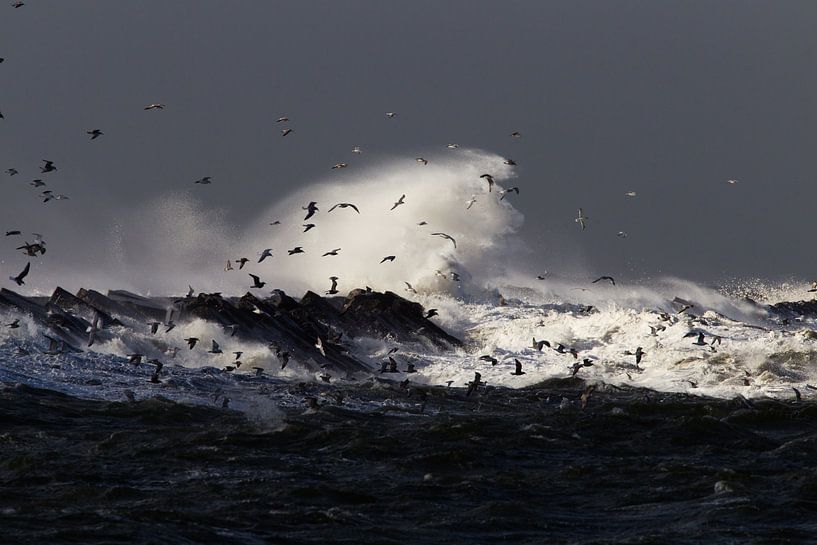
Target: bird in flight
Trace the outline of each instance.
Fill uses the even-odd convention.
[[[220,349],[220,348],[219,344],[213,339],[214,340],[211,340],[212,345],[211,346],[211,350],[208,351],[208,353],[216,354],[220,354],[224,352]]]
[[[144,107],[144,110],[161,110],[165,109],[165,105],[160,103],[153,103]]]
[[[306,206],[308,207],[302,207],[303,210],[307,210],[307,213],[305,217],[304,216],[304,221],[308,220],[309,218],[313,216],[315,212],[319,210],[316,202],[312,201]]]
[[[427,165],[428,164],[428,160],[427,160],[422,157],[417,157],[416,160],[419,163],[423,165]]]
[[[383,258],[380,263],[381,264],[387,261],[393,262],[396,258],[396,256],[392,255],[391,255]]]
[[[505,189],[501,191],[500,192],[500,201],[504,200],[504,199],[507,195],[507,194],[515,192],[518,196],[519,194],[519,188],[517,187],[510,187],[512,188]]]
[[[5,171],[9,176],[13,176],[19,173],[18,172],[15,168],[10,168]]]
[[[249,275],[253,280],[253,285],[250,287],[259,289],[263,288],[266,284],[266,282],[261,281],[259,276],[250,273]]]
[[[55,166],[54,167],[54,162],[49,160],[43,160],[44,164],[44,165],[39,168],[41,168],[41,172],[44,173],[51,172],[57,170]]]
[[[399,206],[405,204],[404,200],[406,196],[404,193],[398,200],[399,201],[395,202],[390,210],[393,210]]]
[[[492,175],[488,174],[484,174],[479,177],[485,179],[488,183],[489,192],[491,192],[494,184],[495,183],[493,178]]]
[[[302,225],[304,228],[303,232],[305,233],[312,229],[316,227],[316,224],[311,223],[307,223]]]
[[[582,230],[586,230],[586,220],[590,218],[584,216],[582,208],[578,208],[578,214],[574,221],[580,225]]]
[[[511,373],[512,375],[519,376],[526,374],[522,369],[522,365],[520,361],[518,359],[514,359],[515,365],[515,371]]]
[[[513,138],[521,138],[521,133],[517,131],[515,131],[509,135]]]
[[[361,148],[358,146],[356,146],[352,149],[352,153],[357,154],[361,154],[362,152]]]
[[[86,131],[86,134],[90,135],[92,137],[89,139],[93,140],[104,134],[100,129],[94,129]]]
[[[262,263],[261,262],[268,257],[272,257],[272,253],[271,249],[268,248],[263,250],[260,254],[260,259],[259,257],[258,263]]]
[[[616,285],[615,282],[614,278],[610,276],[602,276],[591,282],[592,283],[597,283],[603,280],[607,280],[608,281],[614,286]]]
[[[637,195],[638,194],[634,191],[629,191],[625,193],[625,196],[630,197],[636,197]]]
[[[288,122],[289,120],[289,118],[285,116],[281,116],[283,117],[279,117],[276,121],[276,123],[284,122]]]
[[[327,212],[330,212],[339,207],[341,208],[345,208],[349,207],[353,209],[359,214],[360,214],[360,212],[356,205],[355,205],[351,203],[338,203],[330,208]]]
[[[348,164],[344,162],[339,162],[330,168],[333,169],[340,169],[344,168],[348,166]]]
[[[469,210],[477,201],[476,195],[472,195],[471,199],[467,201],[466,202],[467,206],[466,209]]]
[[[438,233],[432,233],[431,236],[439,236],[446,239],[451,241],[456,249],[457,245],[455,239],[449,235],[441,232],[436,232]]]
[[[286,128],[281,130],[281,136],[284,137],[293,132],[293,129],[289,128]]]
[[[239,266],[239,270],[243,269],[243,266],[250,260],[247,258],[243,257],[235,260],[235,261]]]
[[[393,118],[398,115],[394,112],[386,112],[385,116],[389,118]]]
[[[194,184],[199,184],[206,185],[211,184],[211,178],[210,176],[207,176],[203,177],[198,180],[194,181]]]
[[[339,251],[341,250],[341,248],[337,248],[323,254],[322,257],[329,256],[337,256]]]
[[[288,255],[292,255],[300,253],[305,253],[305,252],[302,247],[298,246],[297,246],[292,249],[288,250]]]
[[[30,268],[30,262],[28,262],[24,269],[15,277],[8,277],[13,281],[19,286],[23,286],[25,277],[29,274]]]

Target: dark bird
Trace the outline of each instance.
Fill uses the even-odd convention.
[[[46,164],[40,167],[42,173],[52,172],[53,171],[57,170],[55,166],[54,165],[53,161],[45,160],[42,161]]]
[[[268,248],[262,251],[259,258],[258,263],[262,263],[261,262],[268,257],[272,257],[272,250]]]
[[[176,327],[176,324],[172,321],[174,320],[170,320],[164,325],[166,328],[164,333],[168,333]]]
[[[625,351],[625,355],[631,355],[635,356],[636,360],[636,365],[640,364],[642,358],[647,354],[643,351],[642,347],[638,346],[635,352],[636,353],[633,353],[629,351]]]
[[[158,329],[161,324],[161,322],[155,321],[149,323],[151,334],[154,335],[158,332]]]
[[[153,103],[144,107],[144,110],[161,110],[165,109],[165,105],[160,103]]]
[[[30,185],[36,188],[38,187],[42,187],[46,185],[41,179],[35,179],[28,183]]]
[[[259,276],[250,273],[249,275],[253,280],[253,285],[250,287],[259,289],[264,287],[267,283],[261,281]]]
[[[419,226],[423,226],[429,224],[425,221],[421,221],[416,224]]]
[[[817,292],[817,281],[813,281],[811,284],[811,288],[807,291],[810,292]]]
[[[792,389],[794,392],[796,400],[796,402],[800,402],[801,400],[801,393],[797,388],[793,387],[792,388]]]
[[[188,338],[183,340],[188,343],[189,349],[193,349],[199,340],[200,339],[193,337]]]
[[[514,359],[515,363],[515,371],[510,374],[518,376],[526,374],[522,369],[522,364],[518,359]]]
[[[15,329],[20,327],[20,321],[19,319],[15,319],[15,320],[8,324],[6,324],[6,328],[7,327],[10,329]]]
[[[429,236],[439,236],[452,242],[455,248],[457,247],[457,244],[454,238],[447,234],[440,232],[435,232],[437,233],[433,233]]]
[[[597,283],[603,280],[607,280],[608,281],[614,286],[616,285],[615,282],[614,278],[610,276],[602,276],[591,282],[593,283]]]
[[[5,171],[9,176],[13,176],[19,173],[18,172],[15,168],[10,168]]]
[[[290,355],[289,352],[282,351],[278,351],[276,352],[276,356],[281,362],[281,370],[283,370],[287,365],[290,359]]]
[[[481,361],[490,362],[493,367],[499,363],[497,359],[489,355],[484,355],[479,358]]]
[[[424,317],[426,319],[430,319],[430,318],[438,315],[438,312],[436,308],[430,308],[432,309],[428,309]]]
[[[333,211],[334,209],[339,207],[341,208],[345,208],[349,207],[353,209],[359,214],[360,214],[360,212],[356,205],[355,205],[351,203],[338,203],[330,208],[328,211],[329,212]]]
[[[399,206],[405,204],[404,200],[406,196],[404,193],[398,200],[399,201],[395,202],[390,210],[393,210]]]
[[[27,255],[32,257],[37,255],[38,253],[43,255],[46,253],[46,249],[44,243],[36,243],[30,244],[26,242],[23,246],[15,248],[18,250],[22,250]]]
[[[284,137],[293,132],[293,129],[289,128],[285,128],[281,130],[281,136]]]
[[[215,354],[220,354],[224,352],[220,349],[220,348],[219,344],[213,339],[212,341],[211,350],[208,351],[208,353]]]
[[[296,246],[295,248],[288,250],[288,255],[292,255],[300,253],[305,253],[305,251],[300,246]]]
[[[19,286],[24,285],[24,278],[29,274],[30,268],[30,261],[25,267],[22,272],[21,272],[15,277],[8,277],[13,281]]]
[[[264,369],[260,367],[253,367],[253,368],[255,371],[255,376],[262,376],[264,371]]]
[[[25,5],[23,1],[21,0],[16,0],[10,5],[14,8],[18,8],[23,6],[24,5]]]
[[[484,174],[479,177],[486,180],[488,184],[489,190],[490,193],[494,184],[495,183],[493,178],[492,175],[488,174]]]
[[[305,217],[304,216],[304,221],[308,220],[309,218],[313,216],[315,212],[319,210],[316,202],[312,201],[306,206],[308,207],[302,207],[303,210],[307,210],[307,213]]]
[[[329,256],[337,256],[339,251],[341,250],[341,248],[337,248],[323,254],[322,257]]]
[[[575,377],[579,370],[584,367],[588,367],[593,365],[593,361],[589,359],[585,359],[581,362],[574,362],[572,366],[571,372],[571,377]]]
[[[509,193],[513,193],[515,192],[518,196],[519,194],[519,188],[517,187],[513,187],[500,191],[500,201],[504,200],[504,199]]]
[[[14,230],[10,231],[6,231],[5,236],[13,236],[20,235],[21,233],[21,231],[17,230]]]
[[[414,373],[416,372],[416,368],[414,363],[408,363],[407,366],[405,373],[409,374]]]
[[[516,131],[513,132],[509,135],[514,138],[519,138],[522,136],[520,132]]]
[[[704,339],[705,339],[705,335],[704,332],[694,332],[694,331],[689,333],[684,337],[695,336],[697,335],[697,339],[692,343],[695,345],[702,346],[706,346],[707,344]]]
[[[404,280],[404,284],[406,285],[406,291],[410,292],[411,293],[417,294],[416,290],[415,290],[409,282],[405,282]]]
[[[140,354],[130,354],[127,356],[129,359],[129,363],[135,366],[137,366],[141,365],[144,355]]]
[[[235,352],[232,353],[235,355],[235,360],[239,360],[243,353],[242,351],[237,351]]]
[[[303,232],[305,233],[312,229],[316,227],[316,224],[310,223],[306,223],[308,224],[303,224],[304,229]]]
[[[333,295],[338,293],[337,287],[337,283],[338,277],[334,276],[330,277],[330,279],[332,283],[331,287],[327,292],[326,290],[326,294]]]
[[[198,184],[207,185],[211,184],[211,178],[210,176],[207,176],[203,177],[198,180],[194,181],[194,184]]]
[[[47,335],[44,336],[49,340],[49,348],[42,353],[49,355],[58,355],[64,353],[66,345],[64,341],[59,341]]]
[[[536,350],[541,352],[544,346],[550,347],[551,346],[549,342],[545,340],[543,340],[537,341],[533,336],[532,343],[532,348],[536,349]]]
[[[381,264],[387,261],[393,262],[396,258],[396,256],[392,255],[391,255],[383,258],[380,263]]]
[[[274,221],[269,223],[269,225],[273,226],[282,224],[281,223],[280,220],[276,220]]]
[[[94,129],[86,131],[86,135],[87,134],[91,136],[91,140],[93,140],[104,134],[101,130],[97,129]]]
[[[474,380],[468,383],[468,388],[466,392],[466,397],[468,397],[482,384],[481,379],[481,375],[479,372],[475,372]]]
[[[235,260],[236,262],[239,266],[239,270],[243,269],[243,266],[250,260],[247,258],[243,257]]]

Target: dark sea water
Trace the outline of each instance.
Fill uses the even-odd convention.
[[[518,390],[494,389],[467,397],[463,388],[409,389],[379,381],[352,387],[270,381],[268,393],[277,408],[259,417],[226,408],[177,403],[161,397],[119,402],[80,399],[56,392],[7,383],[0,390],[0,538],[3,543],[243,543],[437,544],[442,543],[686,544],[817,543],[817,409],[814,404],[759,400],[720,400],[600,386],[582,410],[579,397],[585,387],[581,381],[558,381]],[[306,397],[318,398],[319,410],[308,411]]]

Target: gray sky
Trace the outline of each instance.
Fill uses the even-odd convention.
[[[582,254],[594,271],[638,279],[667,273],[706,281],[731,276],[817,277],[817,252],[813,251],[817,174],[817,8],[814,1],[689,1],[345,2],[28,0],[23,8],[0,7],[0,112],[0,167],[21,170],[18,176],[0,175],[0,228],[48,232],[50,257],[65,260],[68,250],[111,230],[111,216],[166,192],[187,192],[226,212],[227,222],[239,228],[282,195],[325,176],[335,162],[430,154],[453,142],[515,158],[521,195],[514,201],[526,219],[521,236],[542,252],[545,267],[558,271],[560,255]],[[60,171],[47,175],[49,185],[72,201],[42,204],[28,185],[43,158],[54,159]],[[4,277],[26,262],[9,241],[0,241]],[[296,132],[282,140],[275,118],[288,115]],[[590,218],[590,228],[582,234],[573,220],[580,205]],[[83,131],[99,127],[106,135],[90,143]],[[151,101],[168,104],[162,113],[141,110]],[[193,186],[192,180],[212,175],[212,187]],[[367,150],[360,159],[349,156],[354,144]],[[383,117],[386,110],[400,113],[393,123]]]

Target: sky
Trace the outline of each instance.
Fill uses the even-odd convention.
[[[576,261],[591,272],[644,281],[666,274],[710,283],[733,277],[817,279],[817,252],[813,251],[817,182],[817,3],[810,1],[411,1],[153,1],[27,0],[22,8],[0,7],[0,150],[0,169],[20,170],[14,178],[0,172],[0,228],[46,233],[49,254],[41,260],[47,267],[93,267],[110,250],[103,241],[140,218],[147,204],[187,198],[204,220],[211,217],[236,232],[260,219],[273,203],[335,174],[332,164],[349,162],[344,177],[367,165],[399,160],[441,156],[450,142],[515,159],[519,197],[510,197],[525,219],[518,236],[549,271]],[[0,241],[0,274],[18,273],[27,258],[14,251],[18,239]],[[27,182],[41,177],[69,201],[42,203]],[[41,159],[55,160],[58,172],[39,175]],[[288,116],[293,133],[281,138],[278,116]],[[573,220],[580,206],[589,219],[584,233]],[[144,232],[166,239],[175,235],[147,225]],[[84,132],[94,127],[106,133],[92,142]],[[213,177],[210,187],[192,184],[204,175]],[[167,104],[164,111],[142,110],[153,102]],[[364,148],[361,156],[350,154],[353,146]]]

